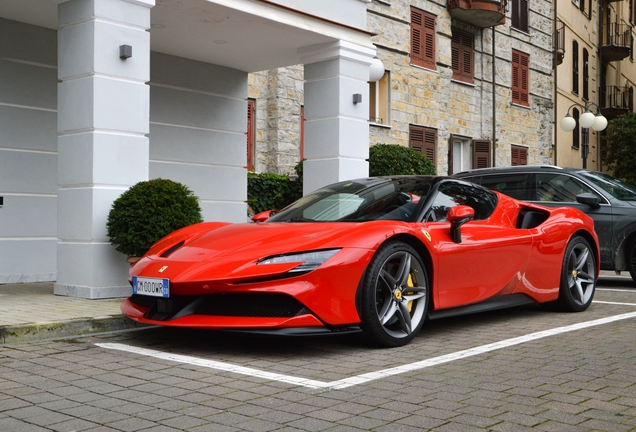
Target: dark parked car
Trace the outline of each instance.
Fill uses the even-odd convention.
[[[632,278],[636,281],[636,189],[608,174],[584,169],[574,169],[545,165],[476,169],[457,173],[456,177],[471,181],[520,200],[535,202],[551,207],[568,206],[578,208],[593,218],[601,249],[601,270],[629,271]]]

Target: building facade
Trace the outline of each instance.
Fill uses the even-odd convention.
[[[555,147],[554,164],[569,167],[584,167],[603,171],[603,132],[581,127],[577,119],[588,109],[594,114],[601,113],[610,121],[617,116],[634,110],[634,86],[636,82],[636,70],[633,51],[633,31],[636,20],[636,0],[595,1],[591,0],[574,0],[554,3],[555,67],[555,121],[557,125],[568,114],[577,121],[574,131],[564,131],[559,126],[555,128]]]
[[[162,177],[185,183],[200,199],[204,220],[245,222],[247,177],[245,147],[248,116],[250,73],[302,64],[305,108],[305,187],[313,189],[332,182],[367,175],[369,139],[366,107],[352,103],[352,93],[368,99],[369,68],[376,52],[366,25],[366,0],[203,0],[3,0],[0,4],[0,216],[0,283],[55,281],[55,294],[97,298],[127,296],[130,292],[126,259],[116,252],[106,237],[106,220],[112,202],[135,182]],[[283,122],[275,114],[270,121]]]
[[[413,147],[425,153],[434,163],[439,174],[450,174],[466,169],[497,165],[538,164],[551,163],[553,156],[553,90],[552,1],[513,0],[506,2],[490,1],[373,0],[367,7],[367,29],[377,33],[372,39],[387,72],[378,82],[370,83],[369,118],[371,144],[396,144]],[[285,122],[289,132],[277,135],[279,146],[285,149],[276,155],[271,144],[272,132],[268,121],[266,131],[261,131],[258,126],[272,116],[268,108],[279,109],[282,104],[272,103],[272,75],[281,83],[281,75],[288,81],[287,91],[295,97],[294,111],[300,113],[303,105],[302,92],[298,90],[301,74],[293,69],[266,72],[254,78],[254,91],[261,96],[255,103],[264,110],[257,110],[257,129],[255,145],[256,171],[290,172],[291,162],[276,166],[272,162],[283,155],[287,158],[295,148],[296,161],[301,157],[302,137],[298,135],[303,123],[300,116]],[[288,94],[276,87],[276,95]]]

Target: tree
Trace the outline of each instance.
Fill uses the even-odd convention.
[[[631,112],[617,117],[611,121],[607,129],[607,150],[605,162],[610,171],[617,177],[636,187],[636,112]]]

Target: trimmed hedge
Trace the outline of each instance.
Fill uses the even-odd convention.
[[[376,176],[411,175],[436,175],[436,169],[432,162],[423,154],[411,148],[398,145],[384,144],[376,144],[370,148],[369,155],[369,176]]]
[[[203,221],[198,198],[186,186],[168,179],[154,179],[135,184],[115,200],[109,213],[107,223],[107,235],[117,251],[129,256],[141,256],[156,242],[168,234],[183,227]]]

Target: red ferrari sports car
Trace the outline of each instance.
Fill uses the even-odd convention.
[[[123,314],[136,321],[156,325],[273,333],[293,335],[358,332],[378,346],[401,346],[414,339],[426,320],[532,303],[549,303],[568,311],[583,311],[591,304],[599,271],[599,246],[591,218],[573,208],[548,208],[523,202],[459,179],[430,176],[400,176],[357,179],[330,185],[304,197],[268,219],[258,214],[254,219],[265,222],[237,224],[210,222],[184,227],[159,241],[130,270],[133,295],[122,303]]]

